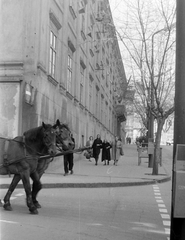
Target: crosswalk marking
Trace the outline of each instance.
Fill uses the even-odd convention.
[[[162,208],[166,208],[165,204],[158,204],[158,207]]]
[[[157,192],[153,193],[156,195],[161,195],[161,193],[155,193]]]
[[[170,234],[170,229],[169,228],[165,228],[165,232],[166,234]]]
[[[161,214],[161,217],[164,219],[170,219],[170,215],[168,214]]]
[[[153,185],[153,189],[156,201],[158,204],[159,211],[161,214],[161,218],[164,219],[170,219],[170,215],[169,215],[165,205],[162,199],[159,187],[157,185]],[[166,235],[170,235],[170,228],[166,228],[166,227],[170,227],[171,223],[170,220],[163,220],[164,231]],[[168,237],[167,237],[167,240],[171,239]]]
[[[159,211],[165,213],[167,213],[167,209],[164,209],[160,208]]]
[[[171,225],[170,221],[163,221],[163,225],[166,226],[170,226]]]

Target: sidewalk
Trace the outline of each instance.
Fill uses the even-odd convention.
[[[165,162],[168,162],[163,160],[163,165],[159,167],[159,174],[156,176],[152,175],[152,168],[148,168],[148,158],[143,158],[140,166],[138,166],[138,154],[135,145],[124,145],[124,155],[118,163],[118,166],[114,166],[112,160],[109,165],[104,166],[100,159],[97,166],[95,166],[94,158],[91,162],[82,155],[80,160],[74,160],[74,174],[72,175],[63,176],[64,171],[63,168],[63,161],[61,156],[59,160],[54,160],[50,165],[48,169],[41,179],[44,188],[65,188],[74,187],[79,188],[108,187],[135,186],[139,185],[154,184],[163,182],[171,180],[171,171],[169,171],[169,167],[165,167]],[[13,174],[11,177],[7,176],[0,176],[0,189],[7,188],[12,180]],[[23,188],[21,180],[17,187]]]

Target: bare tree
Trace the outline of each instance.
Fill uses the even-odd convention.
[[[153,171],[153,175],[158,175],[158,165],[160,157],[160,143],[162,130],[166,120],[174,111],[174,86],[175,80],[174,76],[175,68],[175,19],[176,11],[174,3],[169,0],[142,0],[126,1],[127,5],[127,14],[122,16],[121,27],[117,28],[117,33],[118,37],[122,42],[130,58],[129,64],[130,74],[132,74],[133,81],[136,91],[136,97],[134,103],[137,110],[143,120],[143,124],[147,127],[149,116],[153,116],[157,122],[157,131],[155,141]],[[126,21],[124,20],[127,15]]]

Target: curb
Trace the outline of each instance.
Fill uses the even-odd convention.
[[[171,180],[171,176],[167,176],[167,177],[157,180],[144,181],[140,182],[120,182],[106,183],[102,182],[96,183],[43,183],[42,186],[43,189],[52,188],[101,188],[120,187],[137,186],[150,185],[159,183],[163,183]],[[10,184],[0,184],[0,189],[8,189],[9,185]],[[16,188],[23,188],[23,184],[19,184]]]

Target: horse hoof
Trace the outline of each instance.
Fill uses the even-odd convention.
[[[8,205],[4,204],[3,207],[6,211],[12,211],[13,210],[11,206],[12,205]]]
[[[30,210],[30,213],[34,215],[37,215],[38,213],[37,209],[32,210],[34,209]]]
[[[37,202],[35,202],[34,205],[36,208],[41,208],[41,205]]]

